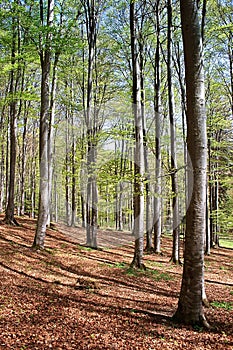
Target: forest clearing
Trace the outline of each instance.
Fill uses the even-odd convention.
[[[1,223],[0,228],[0,349],[20,350],[27,349],[39,350],[55,349],[128,349],[152,350],[157,349],[173,350],[180,349],[233,349],[233,280],[232,276],[233,264],[233,250],[222,248],[213,249],[210,256],[205,256],[205,270],[206,290],[210,307],[205,309],[205,315],[213,329],[207,331],[200,327],[182,326],[175,324],[170,320],[176,309],[179,295],[182,272],[182,267],[170,263],[172,238],[162,236],[162,255],[145,254],[144,260],[147,270],[143,271],[129,268],[134,249],[132,235],[128,232],[119,232],[111,230],[98,230],[99,250],[85,247],[85,228],[72,228],[58,224],[54,230],[48,229],[45,242],[45,251],[31,250],[37,220],[25,218],[17,218],[20,224],[18,228]]]

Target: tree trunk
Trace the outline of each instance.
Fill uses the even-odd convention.
[[[71,226],[71,214],[70,195],[70,154],[71,150],[70,149],[70,136],[69,119],[69,115],[68,108],[67,106],[66,115],[66,148],[65,167],[65,191],[66,215],[66,222],[67,226]]]
[[[146,215],[145,213],[146,219],[146,251],[150,252],[153,250],[152,243],[152,232],[153,228],[152,219],[153,218],[152,211],[151,183],[150,174],[149,163],[148,140],[145,109],[145,89],[144,80],[145,78],[144,73],[146,56],[145,45],[145,37],[143,31],[143,26],[145,18],[145,3],[142,3],[140,24],[139,33],[138,43],[139,57],[139,70],[140,78],[139,76],[140,86],[140,104],[141,102],[140,110],[142,121],[143,135],[144,157],[144,169],[146,185],[145,184],[145,189]]]
[[[85,180],[84,182],[85,177],[84,160],[85,151],[84,148],[84,133],[82,133],[81,140],[81,163],[79,176],[80,180],[80,189],[81,205],[81,209],[82,227],[85,228],[86,228],[86,219],[85,200]]]
[[[119,187],[119,201],[118,214],[119,212],[118,219],[118,229],[119,231],[123,231],[123,193],[124,187],[122,182],[120,182]]]
[[[173,221],[172,225],[173,234],[173,238],[172,261],[177,265],[180,261],[180,244],[179,221],[179,217],[178,194],[178,184],[177,163],[177,159],[176,152],[177,154],[176,145],[176,129],[174,111],[174,98],[172,76],[173,72],[172,71],[172,7],[171,0],[168,0],[167,10],[168,12],[168,29],[167,48],[168,52],[167,61],[168,87],[169,111],[170,127],[171,149],[171,169],[172,191],[172,199]]]
[[[40,126],[40,132],[39,145],[40,143],[39,157],[40,165],[39,163],[40,173],[39,196],[39,209],[36,232],[33,244],[33,247],[37,249],[43,249],[46,232],[46,228],[48,220],[49,206],[49,191],[48,184],[49,180],[48,159],[48,137],[49,129],[48,131],[49,119],[49,75],[50,67],[49,58],[47,54],[44,61],[42,59],[42,70],[41,93],[41,103]]]
[[[35,145],[33,142],[32,147],[32,152],[31,157],[32,159],[30,169],[30,175],[31,173],[30,180],[30,199],[31,205],[30,216],[33,218],[35,218],[35,214],[36,196],[36,160],[37,154]],[[36,136],[36,132],[37,126],[35,122],[34,121],[32,135],[33,140],[34,140]]]
[[[23,216],[25,213],[25,177],[26,151],[27,146],[26,141],[27,128],[28,116],[28,112],[26,103],[25,102],[24,120],[24,124],[22,142],[22,148],[21,167],[20,187],[20,198],[19,202],[20,208],[20,212],[19,214]],[[29,104],[28,108],[30,106],[30,102]]]
[[[187,182],[187,170],[186,166],[187,162],[187,153],[186,132],[186,125],[185,121],[186,113],[186,93],[185,91],[183,71],[181,60],[180,49],[180,44],[178,41],[176,44],[176,68],[179,80],[180,89],[181,93],[181,102],[182,124],[182,130],[183,146],[184,158],[183,156],[185,168],[184,169],[184,182],[183,180],[184,185],[185,201],[182,205],[181,212],[182,217],[181,218],[183,233],[183,238],[185,235],[185,218],[187,210],[189,203],[188,204],[187,187],[188,189]]]
[[[134,170],[134,230],[135,242],[134,257],[131,266],[137,268],[144,268],[143,259],[144,230],[144,155],[143,132],[143,123],[141,110],[140,71],[136,27],[135,2],[132,0],[130,3],[130,20],[131,42],[132,65],[133,69],[133,108],[134,116],[135,138],[135,147]]]
[[[15,201],[15,181],[16,159],[16,142],[17,144],[16,136],[16,132],[17,102],[15,94],[18,88],[18,83],[20,72],[19,66],[15,69],[17,50],[19,54],[20,47],[17,48],[17,44],[16,41],[18,41],[18,47],[19,45],[19,37],[17,39],[17,35],[19,36],[19,32],[17,33],[17,26],[15,14],[13,14],[12,23],[12,41],[11,62],[12,68],[10,74],[10,87],[9,92],[11,101],[10,102],[9,122],[10,128],[10,173],[8,186],[7,191],[8,195],[7,200],[6,214],[4,220],[5,223],[13,225],[18,225],[14,217]]]
[[[3,107],[1,112],[0,127],[0,155],[1,153],[0,160],[0,213],[2,212],[4,208],[5,192],[5,185],[6,179],[5,168],[6,164],[5,153],[5,145],[7,141],[7,139],[6,124],[4,123],[5,117],[5,107]],[[7,96],[7,91],[6,94]]]
[[[229,37],[228,52],[229,61],[230,71],[230,91],[231,105],[231,109],[232,119],[233,117],[233,50],[232,45],[233,47],[233,43],[232,34],[230,38]]]
[[[97,157],[97,145],[98,113],[93,102],[93,73],[95,68],[96,56],[97,27],[98,23],[97,9],[98,7],[95,0],[90,1],[88,0],[85,7],[86,23],[88,46],[88,68],[87,85],[86,108],[85,116],[87,129],[87,141],[88,145],[87,154],[87,170],[88,174],[87,187],[86,216],[87,216],[86,239],[86,244],[93,248],[97,248],[97,203],[98,199],[97,192],[97,183],[96,179],[95,168]]]
[[[74,228],[76,224],[76,167],[75,160],[76,146],[74,133],[74,129],[72,127],[72,157],[72,188],[71,195],[72,193],[71,207],[71,211],[72,209],[71,216],[71,224]],[[73,117],[72,115],[72,119],[73,121]],[[74,125],[73,126],[74,128]]]
[[[5,163],[4,158],[5,160],[5,154],[4,150],[5,148],[4,146],[3,135],[1,135],[0,140],[1,147],[0,151],[1,155],[0,166],[0,213],[2,213],[3,209],[4,199],[5,195],[4,186],[4,177]],[[3,129],[0,128],[2,131]]]
[[[160,254],[161,250],[161,233],[162,229],[161,216],[162,216],[161,212],[162,208],[161,203],[161,107],[160,84],[160,27],[159,0],[156,5],[156,28],[157,32],[156,45],[155,59],[154,74],[154,102],[155,124],[155,148],[156,146],[155,155],[155,187],[154,210],[154,249],[156,254]]]
[[[204,287],[204,239],[206,227],[206,219],[205,215],[206,205],[206,179],[207,157],[206,119],[205,110],[204,74],[203,70],[202,49],[201,30],[199,21],[197,4],[195,0],[180,0],[182,29],[185,58],[185,67],[187,102],[187,145],[190,158],[188,164],[188,193],[190,201],[186,220],[187,224],[184,251],[184,265],[181,290],[177,310],[174,316],[175,320],[182,323],[203,325],[208,327],[204,314],[202,302]]]
[[[59,58],[59,54],[56,52],[53,66],[52,75],[52,79],[50,97],[50,116],[49,120],[48,141],[48,198],[49,202],[48,206],[48,219],[47,224],[49,227],[51,219],[52,215],[52,190],[54,170],[54,133],[55,111],[55,101],[56,97],[57,81],[57,67]]]
[[[17,222],[14,217],[15,201],[14,202],[15,192],[15,180],[16,158],[16,102],[12,101],[10,105],[10,175],[8,191],[8,201],[6,210],[6,214],[4,220],[5,223],[13,225],[17,225]]]
[[[93,248],[97,248],[97,200],[98,202],[97,189],[96,176],[94,167],[96,163],[96,145],[93,144],[92,141],[89,141],[88,150],[88,156],[87,160],[88,172],[87,195],[87,210],[86,208],[87,215],[87,239],[86,244],[91,247]]]
[[[44,243],[46,232],[46,227],[48,222],[49,208],[49,165],[48,161],[49,157],[48,153],[49,149],[49,134],[50,112],[50,90],[49,86],[50,80],[51,42],[52,38],[49,31],[46,36],[46,45],[45,50],[41,49],[40,55],[41,69],[42,73],[41,82],[41,98],[40,121],[39,156],[40,177],[39,192],[39,208],[36,232],[33,244],[33,248],[38,249],[44,249]],[[54,0],[49,0],[47,7],[47,27],[50,28],[53,22],[54,6]],[[43,26],[43,1],[40,0],[41,19],[41,23]]]

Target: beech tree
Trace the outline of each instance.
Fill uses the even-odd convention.
[[[155,125],[155,180],[156,182],[155,187],[154,210],[154,247],[155,253],[160,254],[161,252],[161,242],[162,222],[161,218],[162,214],[161,195],[161,83],[160,50],[160,12],[160,2],[159,0],[156,2],[155,13],[156,42],[155,56],[154,59],[155,63],[154,64],[154,103]]]
[[[16,149],[17,145],[16,132],[17,118],[20,111],[18,104],[17,94],[19,87],[19,83],[21,72],[19,61],[17,57],[20,53],[21,48],[20,47],[21,43],[19,23],[18,1],[13,1],[11,10],[12,24],[12,35],[11,58],[11,69],[10,73],[9,96],[9,114],[10,136],[10,167],[9,182],[7,190],[8,192],[6,214],[4,220],[7,224],[17,225],[17,222],[14,217],[15,203],[15,184],[16,162]]]
[[[49,208],[49,157],[48,150],[49,152],[49,135],[50,113],[50,78],[51,58],[52,54],[51,49],[51,42],[52,38],[51,27],[53,23],[54,15],[54,0],[49,0],[46,10],[46,15],[44,15],[44,5],[43,0],[40,0],[40,16],[41,26],[46,27],[47,31],[45,42],[45,47],[43,47],[42,39],[40,43],[40,51],[39,51],[42,75],[41,76],[41,97],[40,120],[39,160],[40,164],[40,176],[39,199],[39,209],[36,232],[34,239],[33,246],[35,248],[43,249],[46,231],[46,227],[48,222]]]
[[[176,132],[175,112],[174,97],[173,80],[172,75],[173,71],[172,66],[173,48],[172,31],[172,4],[170,0],[168,0],[167,8],[168,22],[167,48],[167,64],[168,86],[168,100],[169,110],[170,130],[170,134],[171,162],[170,167],[172,187],[172,214],[173,218],[172,222],[173,240],[173,245],[172,256],[171,260],[176,264],[180,263],[180,258],[179,254],[180,250],[179,235],[179,217],[178,194],[178,185],[177,162]]]
[[[97,248],[97,231],[98,209],[98,199],[97,176],[96,172],[97,156],[98,135],[103,126],[103,119],[101,116],[101,109],[104,100],[107,87],[106,83],[100,82],[99,61],[99,51],[97,48],[97,41],[100,24],[100,16],[103,9],[103,2],[100,0],[90,0],[86,1],[83,1],[86,28],[87,50],[87,76],[85,82],[85,74],[84,77],[85,86],[83,86],[83,95],[84,115],[87,132],[87,180],[86,203],[86,244],[93,248]]]
[[[131,267],[142,268],[144,267],[143,263],[144,217],[144,183],[143,185],[144,177],[144,156],[143,133],[143,124],[141,108],[141,92],[140,71],[138,47],[138,37],[136,29],[136,16],[135,1],[133,0],[130,3],[130,25],[131,43],[132,65],[133,91],[133,103],[135,142],[134,176],[134,229],[135,243],[134,256]]]
[[[186,217],[186,231],[184,251],[184,265],[181,290],[177,309],[174,318],[176,321],[187,324],[196,324],[209,327],[205,317],[202,303],[204,286],[204,241],[206,226],[206,220],[205,216],[206,202],[207,137],[206,126],[205,97],[204,82],[203,59],[203,52],[200,21],[199,16],[199,9],[195,0],[180,0],[183,43],[184,47],[187,109],[187,146],[190,157],[188,161],[188,194],[190,201]]]

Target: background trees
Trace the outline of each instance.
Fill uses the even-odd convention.
[[[9,200],[14,199],[13,209],[17,209],[17,213],[40,217],[42,210],[40,206],[41,191],[40,187],[42,163],[40,159],[42,154],[51,159],[46,177],[49,184],[46,214],[43,220],[43,233],[48,222],[45,218],[50,216],[51,220],[62,220],[71,225],[81,224],[87,227],[87,243],[94,247],[98,246],[96,234],[98,225],[132,230],[134,225],[133,210],[134,181],[137,170],[134,166],[134,116],[131,107],[134,70],[137,66],[137,82],[138,109],[143,117],[143,137],[146,169],[140,192],[149,208],[143,217],[148,236],[148,248],[160,252],[160,234],[184,229],[187,202],[186,189],[186,134],[183,48],[181,44],[181,31],[178,7],[176,3],[141,1],[134,2],[136,23],[135,27],[137,43],[133,61],[130,48],[130,3],[126,1],[108,2],[71,0],[62,4],[54,3],[54,18],[47,21],[47,5],[42,0],[40,8],[34,1],[19,0],[14,2],[1,1],[0,18],[1,24],[0,43],[1,47],[0,60],[1,71],[0,132],[0,209],[5,212]],[[232,34],[231,3],[211,1],[207,5],[205,32],[205,45],[206,96],[208,139],[208,211],[211,245],[218,241],[218,237],[232,230],[232,150],[232,134],[231,129],[232,107]],[[41,93],[42,66],[47,63],[46,93]],[[39,145],[39,123],[45,132],[45,153]],[[39,122],[41,116],[39,112],[45,97],[47,102],[45,124]],[[10,165],[15,158],[15,181]],[[170,141],[176,135],[176,152]],[[175,207],[176,213],[174,222],[172,212]],[[14,130],[16,151],[9,151],[14,149]],[[176,165],[172,164],[176,155]],[[15,193],[10,195],[9,189]]]

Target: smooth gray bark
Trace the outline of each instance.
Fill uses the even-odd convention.
[[[131,42],[132,65],[133,69],[133,109],[134,117],[135,139],[134,175],[134,230],[135,242],[134,257],[131,266],[137,268],[144,268],[143,259],[144,231],[144,159],[143,124],[141,106],[141,97],[140,70],[136,26],[135,5],[135,1],[130,1],[130,20]]]
[[[178,185],[177,162],[176,132],[175,113],[174,99],[173,84],[172,74],[173,76],[172,61],[173,50],[172,47],[172,5],[171,0],[168,0],[167,10],[168,12],[168,27],[167,50],[168,51],[167,58],[167,63],[168,85],[168,99],[169,109],[170,131],[170,137],[171,159],[171,170],[172,192],[172,210],[173,220],[172,224],[173,238],[172,261],[177,264],[180,260],[180,245],[179,222],[179,217],[178,194]]]
[[[38,249],[44,249],[44,244],[46,232],[46,227],[48,222],[49,208],[49,166],[48,161],[49,157],[48,153],[49,147],[49,133],[50,111],[50,86],[49,88],[50,80],[51,52],[51,39],[52,41],[51,33],[48,32],[46,36],[46,45],[45,49],[41,48],[40,55],[41,69],[42,73],[41,82],[41,98],[40,121],[39,153],[40,182],[39,187],[39,204],[37,226],[33,244],[33,248]],[[53,22],[54,8],[54,0],[49,0],[47,7],[47,19],[46,24],[47,28],[51,27]],[[42,26],[44,21],[43,10],[43,1],[41,0],[40,4],[41,14],[40,12]]]
[[[198,12],[197,4],[195,0],[181,0],[181,17],[185,59],[185,68],[187,103],[187,145],[190,158],[188,162],[188,192],[190,203],[187,213],[186,220],[187,225],[186,230],[184,253],[184,265],[181,289],[177,310],[174,316],[175,320],[182,323],[203,325],[208,327],[204,314],[202,302],[204,289],[204,241],[206,226],[206,219],[205,215],[206,207],[206,191],[207,147],[206,119],[205,104],[203,58],[200,22]]]
[[[155,253],[160,254],[161,250],[161,239],[162,225],[161,218],[162,214],[161,195],[161,97],[160,66],[160,16],[159,12],[160,6],[159,7],[160,2],[157,0],[156,9],[156,31],[157,29],[156,42],[155,62],[154,71],[154,102],[155,124],[155,147],[156,145],[155,154],[155,187],[154,210],[154,247]]]
[[[7,181],[7,186],[6,190],[8,194],[7,199],[6,213],[5,215],[4,222],[8,224],[14,225],[18,225],[17,221],[16,221],[14,216],[15,204],[15,185],[16,163],[16,146],[17,142],[16,137],[17,131],[17,100],[15,94],[17,93],[18,89],[19,78],[21,73],[17,56],[20,52],[20,35],[18,25],[18,19],[15,13],[13,13],[12,18],[12,26],[11,61],[10,83],[9,92],[10,97],[9,114],[10,140],[10,144],[9,179],[9,184]],[[16,5],[18,1],[14,1],[14,5]]]

